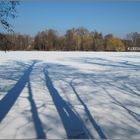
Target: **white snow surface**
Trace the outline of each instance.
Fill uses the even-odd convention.
[[[89,139],[100,139],[104,138],[113,139],[136,139],[140,138],[140,53],[132,52],[114,53],[116,52],[38,52],[34,51],[28,52],[22,52],[18,51],[14,52],[10,51],[11,52],[0,52],[0,139],[28,139],[32,138],[55,139]]]

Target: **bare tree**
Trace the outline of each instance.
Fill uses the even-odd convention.
[[[0,3],[0,26],[5,29],[5,30],[9,32],[13,32],[12,26],[9,21],[10,18],[15,18],[16,16],[16,10],[15,8],[18,3],[19,5],[19,2],[18,1],[6,0],[1,0]],[[6,53],[7,48],[7,44],[10,44],[9,41],[4,34],[0,33],[1,38],[0,36],[0,38],[3,43],[2,46]]]
[[[133,33],[129,33],[127,36],[128,39],[132,41],[133,47],[138,47],[136,46],[137,44],[137,40],[139,40],[140,38],[140,34],[136,32],[131,32]]]
[[[13,31],[12,28],[12,26],[9,21],[9,18],[15,18],[16,16],[16,5],[19,4],[19,1],[11,1],[7,0],[3,0],[1,1],[0,2],[0,23],[2,27],[8,31]]]

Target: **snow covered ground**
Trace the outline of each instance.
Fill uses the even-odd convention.
[[[13,139],[46,138],[50,139],[79,138],[103,138],[114,139],[118,138],[125,139],[133,139],[140,138],[140,53],[128,52],[124,53],[86,52],[6,52],[8,53],[0,52],[0,139],[4,139],[8,138]]]

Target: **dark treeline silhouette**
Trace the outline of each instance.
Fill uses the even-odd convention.
[[[0,49],[3,50],[26,50],[30,49],[30,46],[33,46],[33,38],[28,35],[24,35],[13,33],[9,34],[0,34]]]
[[[118,38],[113,36],[113,34],[108,34],[104,36],[100,33],[96,31],[90,31],[83,27],[78,27],[80,28],[74,28],[67,30],[65,34],[60,36],[56,30],[50,29],[40,32],[37,33],[35,37],[30,37],[29,35],[25,35],[13,33],[9,34],[0,34],[0,50],[31,50],[50,51],[57,51],[55,50],[62,51],[140,51],[140,34],[136,32],[131,33],[127,35],[125,39]]]

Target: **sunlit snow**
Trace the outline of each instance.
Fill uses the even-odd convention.
[[[31,52],[13,52],[0,52],[0,139],[4,139],[8,138],[15,139],[37,138],[56,139],[63,139],[68,138],[73,139],[104,138],[113,139],[118,138],[125,139],[123,138],[133,139],[140,138],[140,53],[132,52],[115,53],[111,52]]]

